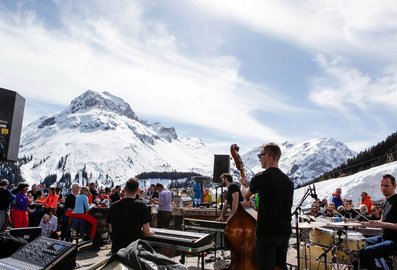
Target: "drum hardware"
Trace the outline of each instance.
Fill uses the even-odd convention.
[[[328,224],[321,222],[301,222],[298,224],[298,228],[301,229],[310,229],[315,228],[324,227]],[[296,229],[296,225],[293,225],[292,228]]]
[[[353,263],[359,265],[359,251],[366,246],[366,241],[364,236],[359,232],[347,230],[346,226],[341,226],[333,226],[330,228],[316,227],[312,225],[312,227],[309,232],[309,241],[305,242],[305,250],[301,249],[301,253],[304,253],[303,259],[301,267],[307,269],[317,269],[321,270],[332,269],[351,269]],[[302,230],[302,232],[306,232],[309,230]]]
[[[327,226],[338,227],[359,227],[363,225],[361,223],[353,222],[332,222],[327,224],[329,225]]]
[[[305,193],[301,200],[300,200],[296,206],[296,207],[292,213],[292,217],[293,215],[295,218],[296,241],[298,243],[300,243],[299,224],[299,213],[303,212],[302,211],[302,208],[301,208],[305,200],[310,196],[315,199],[317,198],[316,189],[315,191],[315,186],[313,183],[313,188],[310,184],[308,189],[306,189]],[[300,249],[298,246],[297,251],[297,261],[298,259],[297,266],[297,270],[300,270]]]

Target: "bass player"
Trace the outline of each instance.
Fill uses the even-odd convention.
[[[259,193],[259,199],[258,218],[256,228],[256,249],[258,264],[261,270],[272,270],[276,267],[280,269],[287,269],[286,258],[291,232],[291,212],[294,187],[292,182],[287,175],[278,168],[278,164],[281,154],[279,146],[273,143],[261,145],[261,150],[258,156],[262,166],[265,170],[257,174],[252,179],[248,190],[243,188],[243,196],[247,201],[255,193]]]

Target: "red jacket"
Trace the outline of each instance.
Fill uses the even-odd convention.
[[[47,208],[51,208],[56,209],[57,207],[58,200],[59,196],[55,193],[50,193],[47,197],[44,202],[44,207]]]
[[[367,195],[360,201],[360,205],[364,204],[366,205],[368,209],[368,213],[370,213],[373,203],[370,196],[368,195]]]

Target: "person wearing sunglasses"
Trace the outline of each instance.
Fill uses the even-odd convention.
[[[289,244],[289,240],[291,233],[291,211],[293,198],[294,186],[289,177],[279,169],[279,162],[281,155],[281,151],[279,145],[272,143],[261,145],[258,156],[261,166],[265,170],[257,174],[252,178],[249,189],[243,189],[244,199],[249,200],[252,195],[258,193],[259,195],[259,201],[258,216],[256,228],[256,244],[257,260],[261,270],[266,269],[274,269],[276,266],[282,269],[287,269],[286,262],[286,256]]]
[[[372,221],[365,225],[368,227],[381,228],[382,230],[382,235],[368,238],[366,239],[367,247],[360,251],[360,255],[361,269],[377,269],[375,258],[376,259],[384,258],[391,255],[396,254],[397,246],[397,203],[396,184],[395,177],[390,174],[385,174],[380,179],[380,189],[386,200],[383,204],[381,217],[380,220]]]

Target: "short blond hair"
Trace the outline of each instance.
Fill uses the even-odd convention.
[[[80,192],[82,195],[85,191],[89,191],[89,188],[85,186],[84,186],[80,188]]]

